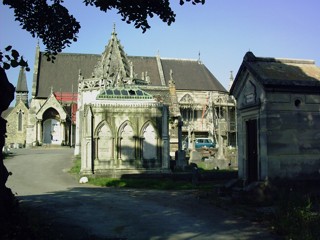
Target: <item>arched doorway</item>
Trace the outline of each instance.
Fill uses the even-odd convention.
[[[44,112],[43,117],[43,125],[42,130],[43,128],[42,135],[43,143],[46,144],[52,144],[61,145],[63,140],[63,130],[61,126],[61,121],[59,113],[53,108],[49,108]]]

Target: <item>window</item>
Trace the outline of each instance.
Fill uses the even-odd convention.
[[[22,114],[21,109],[18,113],[18,131],[22,131],[22,127],[23,115],[22,117],[23,113]]]

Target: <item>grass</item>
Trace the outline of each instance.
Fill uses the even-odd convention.
[[[69,173],[74,174],[75,174],[75,175],[80,173],[81,167],[81,160],[79,155],[77,155],[73,161],[74,164],[73,165],[69,171]]]
[[[206,182],[202,183],[194,184],[190,181],[184,180],[180,180],[180,181],[167,178],[142,178],[144,177],[138,178],[111,178],[99,176],[92,177],[88,177],[90,184],[97,186],[106,187],[129,188],[145,189],[162,190],[183,190],[202,189],[204,190],[213,188],[214,182]],[[75,156],[74,163],[72,167],[69,171],[69,173],[76,175],[80,174],[81,165],[81,161],[80,156]]]
[[[214,183],[206,183],[194,184],[190,181],[177,181],[170,179],[152,179],[148,178],[146,179],[142,178],[136,179],[130,178],[120,179],[101,177],[89,177],[89,183],[98,186],[108,187],[131,188],[142,189],[165,190],[182,190],[201,189],[205,190],[206,189],[212,189]]]
[[[281,235],[286,237],[284,239],[301,239],[308,240],[319,239],[320,235],[320,231],[319,227],[320,223],[319,202],[320,204],[319,198],[312,198],[307,194],[301,194],[301,192],[286,192],[282,192],[279,201],[275,205],[277,210],[271,218],[271,222],[276,232]]]

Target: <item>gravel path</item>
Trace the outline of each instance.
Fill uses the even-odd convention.
[[[72,149],[63,148],[55,149],[24,149],[14,150],[14,157],[5,160],[5,166],[13,173],[7,184],[21,201],[21,205],[40,212],[43,218],[51,224],[57,225],[62,239],[137,239],[141,240],[146,239],[154,240],[167,239],[177,240],[182,239],[206,240],[219,239],[276,239],[273,235],[257,224],[235,216],[230,213],[215,207],[208,202],[199,198],[194,191],[164,191],[103,188],[80,184],[66,172],[72,166]]]

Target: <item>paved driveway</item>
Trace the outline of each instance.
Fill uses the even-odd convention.
[[[47,220],[59,225],[61,233],[65,235],[65,239],[89,239],[93,236],[103,239],[148,239],[152,240],[169,239],[175,240],[182,239],[211,239],[276,239],[272,235],[258,225],[217,208],[207,202],[200,199],[191,191],[174,191],[134,190],[95,187],[88,185],[81,185],[66,172],[72,166],[72,149],[66,148],[58,149],[24,149],[14,150],[15,157],[5,160],[5,166],[13,173],[7,184],[22,202],[22,206],[41,211]]]

